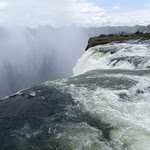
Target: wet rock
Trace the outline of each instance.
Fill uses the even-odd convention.
[[[122,57],[112,58],[110,61],[111,63],[114,62],[113,65],[114,66],[120,61],[126,61],[130,63],[134,64],[135,68],[136,67],[143,61],[145,61],[145,59],[150,59],[148,57],[136,56],[124,56]]]

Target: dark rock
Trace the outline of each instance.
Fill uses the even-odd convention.
[[[112,37],[113,37],[113,34],[110,34],[107,36]]]
[[[121,57],[113,58],[111,60],[111,63],[114,62],[113,65],[114,66],[120,61],[126,61],[130,63],[134,64],[135,67],[137,67],[140,63],[146,59],[149,59],[149,57],[145,57],[147,58],[140,56],[125,56]]]
[[[102,34],[98,37],[106,37],[106,35],[104,34]]]

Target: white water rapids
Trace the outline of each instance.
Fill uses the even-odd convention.
[[[82,123],[74,123],[65,125],[64,129],[59,133],[58,137],[63,144],[69,145],[70,149],[81,150],[88,150],[150,150],[150,69],[150,44],[133,44],[123,43],[121,44],[109,44],[101,46],[97,46],[89,49],[84,54],[79,60],[73,71],[75,76],[71,78],[45,83],[48,85],[52,85],[66,92],[70,93],[74,99],[78,104],[77,107],[83,112],[87,113],[97,125],[102,123],[105,129],[106,126],[107,134],[105,137],[101,130],[101,129],[89,126],[86,122]],[[75,115],[68,111],[68,115]]]
[[[87,51],[85,53],[78,61],[77,65],[73,68],[74,75],[78,75],[84,73],[84,72],[96,69],[133,69],[145,69],[150,68],[150,45],[148,44],[132,44],[122,43],[120,44],[108,44],[104,46],[98,46],[91,48]]]

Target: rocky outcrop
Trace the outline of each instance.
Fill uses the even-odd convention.
[[[150,33],[143,33],[138,31],[138,32],[130,34],[124,34],[126,33],[118,34],[113,34],[105,35],[103,34],[97,37],[93,37],[89,39],[88,44],[86,48],[87,51],[90,47],[92,47],[98,45],[107,44],[111,42],[121,42],[119,43],[129,40],[136,40],[138,39],[142,41],[149,40],[150,38]]]

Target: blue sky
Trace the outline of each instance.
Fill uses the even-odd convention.
[[[76,24],[80,26],[87,26],[85,27],[94,26],[106,26],[111,25],[115,26],[122,25],[146,25],[150,24],[150,0],[0,0],[0,25],[7,25],[14,26],[18,25],[29,26],[36,26],[40,25],[49,24],[56,27],[67,26],[72,24]]]
[[[100,6],[98,7],[102,7],[106,9],[112,8],[114,6],[119,6],[121,9],[121,11],[130,11],[137,10],[150,9],[150,0],[88,0],[88,2],[95,3],[93,4]]]

